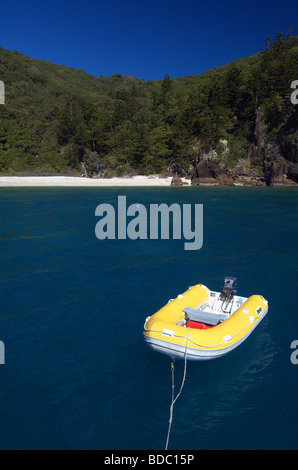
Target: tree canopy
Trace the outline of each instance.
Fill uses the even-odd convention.
[[[8,174],[27,172],[43,174],[48,172],[75,174],[81,171],[82,162],[92,162],[101,176],[123,175],[130,173],[165,173],[170,165],[176,164],[185,175],[201,153],[216,150],[219,157],[227,165],[235,165],[238,159],[246,158],[253,142],[257,109],[261,110],[264,116],[267,138],[278,143],[286,159],[290,159],[289,146],[298,127],[297,110],[291,103],[291,82],[298,79],[298,38],[289,33],[285,35],[280,33],[275,39],[267,38],[264,50],[253,56],[217,68],[199,76],[195,75],[172,79],[167,75],[159,81],[146,81],[118,74],[107,77],[96,77],[81,71],[30,58],[15,51],[10,51],[0,48],[0,78],[5,84],[5,105],[0,105],[0,172]],[[261,166],[265,155],[258,156],[256,161],[250,160],[249,164]],[[229,151],[228,159],[223,157],[222,146],[224,141]]]

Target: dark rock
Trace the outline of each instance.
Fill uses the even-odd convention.
[[[203,160],[196,164],[194,173],[191,179],[191,185],[230,185],[234,183],[226,167],[220,163],[216,163],[212,161]]]
[[[265,180],[262,174],[261,174],[255,169],[246,166],[247,164],[244,160],[239,160],[234,168],[229,169],[230,176],[233,180],[233,185],[250,186],[257,186],[266,185]]]
[[[264,121],[264,116],[263,111],[257,110],[255,116],[254,128],[253,141],[249,149],[248,155],[252,163],[253,162],[257,162],[264,159],[264,149],[266,144],[267,132],[266,134],[267,126]]]
[[[278,154],[273,161],[270,155],[266,157],[265,163],[264,164],[264,168],[265,178],[267,185],[281,185],[287,183],[288,162],[280,155]]]
[[[179,165],[175,163],[171,163],[168,167],[167,169],[169,177],[170,176],[181,176],[182,174],[182,169]]]
[[[292,165],[289,165],[287,175],[288,178],[296,183],[298,183],[298,163],[296,163]]]
[[[82,163],[82,168],[85,168],[86,176],[90,177],[91,178],[100,178],[104,169],[104,167],[100,160],[99,156],[96,152],[86,151],[84,155]]]
[[[84,162],[81,162],[81,177],[88,177],[86,169]]]
[[[233,184],[233,180],[227,167],[222,164],[215,163],[210,161],[209,166],[209,167],[213,176],[218,182],[219,184],[224,185],[231,185]]]
[[[266,141],[266,132],[267,126],[264,121],[263,112],[259,110],[256,113],[255,125],[254,134],[254,144],[258,150],[264,148]]]
[[[209,164],[206,159],[196,164],[195,168],[195,172],[192,178],[191,179],[191,184],[193,185],[210,184],[214,185],[218,184],[218,183],[214,177],[210,168]]]
[[[286,160],[287,160],[294,163],[298,163],[298,130],[294,129],[295,128],[290,128],[287,132],[287,137],[285,141],[282,146],[282,154]]]
[[[183,183],[180,177],[176,176],[174,176],[171,181],[171,186],[182,186],[183,184]]]

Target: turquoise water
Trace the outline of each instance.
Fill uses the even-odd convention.
[[[58,449],[153,450],[164,449],[168,427],[171,387],[170,359],[149,349],[142,339],[144,319],[191,285],[201,282],[218,291],[226,274],[238,277],[238,294],[246,296],[259,292],[269,300],[269,313],[244,344],[224,358],[204,363],[188,363],[186,381],[182,394],[175,406],[169,449],[294,449],[298,447],[296,429],[298,418],[297,402],[298,366],[291,363],[291,342],[298,339],[297,274],[298,192],[296,188],[199,188],[139,189],[9,188],[0,190],[0,260],[0,338],[5,344],[5,365],[0,365],[0,449]],[[105,201],[116,205],[117,195],[127,195],[127,203],[204,203],[204,244],[200,251],[184,251],[182,240],[98,240],[95,236],[95,207]],[[183,371],[183,362],[176,365],[176,388],[180,387]]]

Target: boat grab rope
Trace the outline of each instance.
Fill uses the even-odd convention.
[[[172,379],[172,400],[170,408],[170,415],[168,431],[165,449],[166,450],[168,449],[168,445],[170,436],[171,429],[173,417],[173,411],[174,405],[177,400],[181,394],[183,389],[186,377],[187,357],[187,352],[189,337],[190,331],[190,327],[188,333],[186,340],[185,350],[184,369],[183,378],[180,389],[178,393],[174,399],[174,392],[175,388],[174,383],[174,374],[175,368],[174,361],[173,359],[171,363]]]
[[[187,338],[190,342],[195,345],[201,347],[208,349],[210,349],[221,346],[221,345],[225,344],[225,341],[223,341],[217,344],[213,345],[206,345],[200,344],[191,339],[188,339],[189,337],[189,332]],[[247,325],[238,332],[233,335],[231,335],[231,339],[232,339],[239,335],[249,327],[247,326],[251,326],[251,322],[249,321]],[[159,333],[162,334],[162,331],[159,330],[147,329],[145,323],[144,327],[144,331],[149,332]],[[180,335],[174,334],[174,337],[179,338],[186,338],[184,335]],[[254,317],[254,320],[259,320],[259,318]]]

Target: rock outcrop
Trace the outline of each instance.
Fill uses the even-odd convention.
[[[180,177],[176,176],[174,176],[171,181],[171,186],[182,186],[183,184],[183,183]]]
[[[265,181],[258,171],[250,168],[245,168],[245,167],[242,161],[238,161],[237,165],[233,168],[228,168],[224,165],[220,163],[216,163],[205,160],[204,161],[198,162],[195,167],[195,171],[191,180],[191,185],[207,185],[214,186],[218,185],[225,186],[241,185],[242,186],[246,185],[253,186],[265,185]]]
[[[267,144],[265,150],[264,172],[266,184],[271,186],[292,185],[298,182],[296,172],[298,168],[298,164],[291,165],[285,158],[281,155],[279,146],[275,143]]]
[[[266,184],[271,186],[292,185],[298,182],[295,166],[289,163],[289,161],[298,162],[298,133],[296,129],[290,128],[287,133],[288,135],[292,135],[291,143],[288,142],[282,152],[281,147],[277,142],[272,142],[268,141],[268,136],[266,132],[267,128],[261,111],[257,111],[256,116],[254,136],[254,142],[251,147],[250,157],[253,161],[256,159],[263,159],[264,163],[263,165],[264,177]]]
[[[294,182],[298,184],[298,163],[294,163],[296,164],[289,165],[288,168],[287,176],[289,180]]]
[[[271,156],[267,156],[264,165],[264,169],[266,184],[271,186],[272,185],[282,185],[286,182],[287,178],[288,164],[284,158],[280,154],[273,160],[269,157]]]
[[[183,172],[181,167],[177,164],[176,163],[172,163],[167,167],[168,175],[173,177],[177,176],[181,176]]]
[[[218,186],[253,186],[276,185],[294,185],[298,184],[298,132],[292,121],[285,129],[285,138],[277,142],[272,142],[268,133],[268,127],[265,121],[264,114],[261,110],[257,110],[255,116],[253,139],[247,151],[247,157],[243,159],[243,150],[240,148],[242,155],[237,158],[231,158],[228,140],[220,140],[218,148],[207,151],[203,151],[198,147],[198,157],[192,168],[187,172],[186,176],[191,179],[191,185],[195,186],[199,185]],[[172,185],[180,185],[184,184],[178,179],[183,176],[183,170],[173,162],[168,169],[170,176],[174,176]],[[232,162],[232,165],[227,165],[227,162]]]
[[[98,155],[97,152],[93,152],[87,151],[85,154],[81,163],[81,171],[82,176],[93,178],[98,178],[102,177],[102,175],[104,168],[103,164],[102,164]]]
[[[266,184],[265,180],[263,176],[260,172],[253,168],[247,166],[247,161],[239,160],[234,168],[229,169],[229,173],[233,181],[233,185],[248,186],[263,186]]]
[[[193,175],[191,179],[191,184],[195,186],[196,185],[219,185],[219,183],[216,179],[210,167],[211,163],[206,160],[205,160],[198,162],[195,166],[195,170]]]

